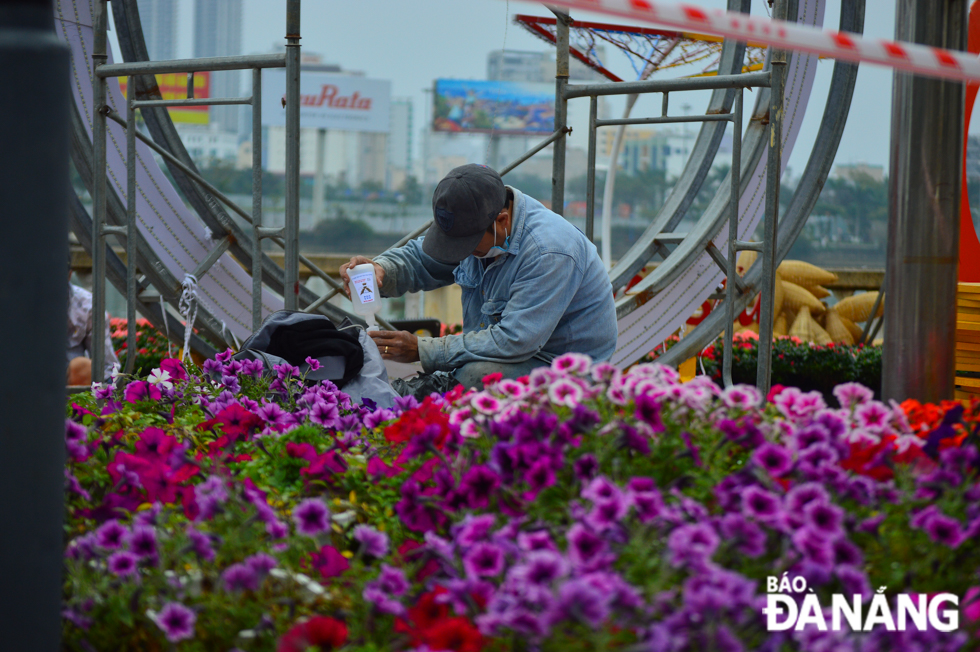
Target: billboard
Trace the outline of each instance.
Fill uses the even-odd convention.
[[[300,72],[300,125],[304,128],[318,128],[361,132],[388,133],[390,129],[389,117],[391,86],[389,81],[328,73]],[[262,80],[262,124],[268,126],[285,126],[284,102],[286,87],[285,69],[264,69]]]
[[[511,134],[516,135],[546,135],[552,133],[554,128],[554,84],[499,81],[443,80],[435,81],[433,127],[435,131],[451,132]]]
[[[156,80],[163,99],[170,100],[187,98],[187,75],[184,73],[156,74]],[[204,106],[168,107],[172,122],[177,123],[207,125],[209,121],[209,106]],[[194,76],[194,97],[198,99],[211,97],[210,92],[210,72],[197,72]],[[127,91],[128,77],[120,77],[119,81],[121,92],[125,96]]]

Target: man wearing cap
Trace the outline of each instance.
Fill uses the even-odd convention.
[[[500,371],[507,378],[519,377],[567,352],[585,353],[595,360],[607,360],[614,351],[618,332],[611,284],[594,245],[576,228],[532,198],[504,184],[498,174],[487,166],[471,164],[455,168],[438,184],[433,197],[434,223],[425,235],[397,249],[384,252],[373,261],[357,255],[339,269],[346,288],[349,279],[347,269],[358,264],[373,262],[382,296],[395,297],[408,292],[428,291],[456,283],[462,288],[463,334],[436,338],[420,337],[404,331],[374,331],[370,333],[385,359],[406,362],[421,361],[424,372],[454,371],[457,380],[466,386],[481,388],[483,376]]]

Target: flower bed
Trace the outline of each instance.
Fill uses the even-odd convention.
[[[158,367],[163,360],[178,353],[179,347],[171,344],[168,350],[168,341],[166,337],[152,326],[148,320],[140,318],[137,321],[136,359],[134,369],[138,371],[142,369],[142,376],[146,375],[153,369]],[[125,368],[127,355],[127,330],[128,320],[121,318],[111,318],[110,323],[110,333],[113,347],[123,368]]]
[[[802,341],[795,337],[778,337],[774,339],[771,377],[773,384],[795,387],[805,391],[819,391],[829,405],[838,405],[832,391],[835,386],[844,382],[858,382],[874,390],[875,397],[880,397],[881,377],[881,347],[872,345],[817,344]],[[732,377],[734,383],[755,384],[758,358],[758,336],[749,330],[734,335]],[[700,357],[706,374],[720,384],[722,376],[723,339],[719,339],[704,350]],[[654,362],[664,349],[662,344],[644,358],[644,362]],[[665,342],[667,350],[679,339],[675,336]]]
[[[804,592],[788,596],[804,605],[812,594],[826,606],[840,592],[897,611],[898,594],[947,592],[963,598],[979,581],[980,487],[977,483],[976,406],[885,406],[856,383],[836,388],[843,410],[828,409],[821,395],[787,388],[766,403],[751,386],[720,390],[704,376],[682,385],[669,367],[641,364],[625,376],[613,367],[568,354],[521,382],[490,378],[484,392],[400,400],[394,411],[356,404],[330,384],[306,384],[289,365],[264,374],[260,363],[231,361],[226,353],[197,371],[165,359],[146,381],[124,379],[73,400],[65,428],[68,449],[64,642],[68,649],[305,650],[543,650],[959,650],[977,645],[969,606],[955,631],[891,631],[882,623],[869,632],[825,632],[813,623],[801,631],[769,632],[764,609],[772,577],[806,583]]]

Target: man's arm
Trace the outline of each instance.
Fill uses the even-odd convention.
[[[486,361],[508,363],[525,361],[541,350],[548,341],[571,302],[581,283],[581,276],[572,257],[561,253],[547,253],[521,268],[511,288],[511,294],[497,322],[481,330],[439,338],[418,337],[419,358],[425,371],[452,370],[472,361]],[[492,321],[493,315],[483,315]]]
[[[453,284],[455,281],[453,273],[457,265],[441,263],[424,253],[421,246],[422,237],[409,242],[402,247],[384,252],[373,260],[384,269],[384,277],[380,289],[383,297],[400,297],[407,292],[430,291]]]

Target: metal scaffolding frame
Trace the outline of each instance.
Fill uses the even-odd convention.
[[[298,309],[299,281],[299,150],[300,0],[287,0],[286,51],[285,55],[255,55],[191,59],[153,62],[147,61],[107,64],[107,0],[96,0],[93,5],[94,45],[93,49],[95,118],[93,128],[92,198],[93,202],[92,250],[93,264],[93,332],[100,333],[105,331],[106,238],[111,235],[123,238],[126,244],[127,351],[136,349],[136,309],[138,303],[146,304],[148,283],[137,280],[137,255],[138,239],[136,208],[136,138],[140,139],[171,164],[217,197],[252,225],[251,256],[253,265],[252,324],[256,329],[261,321],[262,258],[261,241],[268,238],[284,247],[286,260],[283,284],[284,308]],[[253,108],[252,143],[253,214],[249,215],[175,156],[136,130],[136,111],[144,109],[204,105],[249,105]],[[261,131],[261,71],[266,68],[286,68],[286,97],[287,165],[285,227],[274,229],[263,227],[261,213],[262,142]],[[124,121],[107,106],[107,80],[112,77],[153,75],[162,73],[187,73],[187,100],[138,100],[137,84],[132,84],[126,98],[128,112]],[[125,226],[106,225],[106,119],[112,119],[126,128],[127,196]],[[253,92],[250,97],[228,98],[193,98],[194,72],[252,70]],[[236,239],[229,229],[190,275],[196,280],[202,277],[230,247]],[[96,336],[93,345],[93,380],[103,380],[106,341]],[[135,355],[127,356],[126,372],[133,372]],[[333,280],[325,273],[306,261],[318,276]],[[161,307],[160,319],[167,320],[165,310]]]
[[[134,73],[132,101],[127,100],[127,119],[101,110],[96,124],[104,145],[94,147],[94,169],[105,170],[105,116],[127,127],[127,147],[138,137],[165,160],[178,184],[207,224],[222,226],[223,238],[194,272],[204,273],[227,250],[252,272],[252,328],[261,320],[260,296],[263,282],[284,297],[285,308],[322,312],[336,319],[348,314],[327,303],[343,286],[298,253],[298,101],[289,101],[298,92],[299,0],[289,0],[287,15],[287,54],[147,63],[135,0],[118,0],[124,9],[114,16],[125,56],[134,63],[105,65],[105,0],[96,0],[96,34],[98,78],[96,106],[105,107],[105,78]],[[715,220],[687,235],[673,231],[700,188],[728,122],[741,125],[742,90],[761,87],[768,105],[765,134],[769,169],[780,170],[778,140],[784,53],[774,52],[770,72],[739,74],[745,45],[725,43],[718,78],[568,85],[568,14],[552,9],[557,18],[556,99],[556,131],[500,172],[502,177],[548,145],[553,145],[552,205],[559,214],[564,201],[564,156],[568,99],[590,97],[590,115],[587,235],[592,239],[595,201],[595,144],[597,128],[616,125],[697,122],[705,124],[689,164],[662,213],[610,275],[614,288],[620,287],[658,253],[666,262],[639,287],[639,296],[622,297],[616,304],[620,319],[672,282],[696,257],[706,252],[727,275],[724,310],[717,310],[662,359],[672,365],[695,354],[724,327],[727,341],[724,380],[731,383],[731,343],[733,317],[761,289],[764,311],[772,312],[771,299],[775,266],[795,238],[828,172],[850,104],[856,65],[837,63],[821,131],[830,123],[830,146],[816,145],[801,186],[791,202],[787,233],[778,231],[778,174],[768,176],[765,239],[760,243],[742,242],[730,236],[727,257],[711,242]],[[195,104],[251,104],[253,108],[253,206],[250,214],[237,206],[199,175],[175,136],[164,106]],[[261,195],[261,67],[287,67],[287,154],[295,158],[287,159],[287,199],[286,226],[275,230],[262,225]],[[253,69],[253,95],[249,98],[188,99],[181,101],[140,99],[135,89],[148,86],[139,75],[160,72],[189,72],[222,69]],[[107,227],[104,174],[92,188],[96,215],[92,245],[97,295],[104,292],[105,259],[115,257],[105,245],[106,235],[124,236],[135,232],[134,207],[127,206],[125,227]],[[595,114],[598,95],[626,95],[638,93],[662,93],[664,109],[659,117],[604,121]],[[137,306],[154,321],[172,321],[160,303],[159,315],[145,290],[160,278],[172,288],[174,279],[158,269],[143,270],[145,277],[136,281],[136,259],[153,260],[143,250],[127,257],[127,299],[131,318]],[[682,117],[667,115],[669,92],[714,89],[711,103],[704,116]],[[725,205],[730,232],[738,222],[738,196],[746,179],[740,173],[741,130],[736,128],[732,178]],[[760,323],[770,337],[760,337],[759,387],[769,388],[772,315]],[[841,27],[860,33],[863,26],[864,0],[842,0]],[[734,258],[741,249],[759,250],[763,261],[741,279],[734,272]],[[297,281],[300,262],[330,286],[330,291],[319,297]],[[285,273],[261,253],[261,239],[271,239],[285,248]],[[136,110],[142,110],[153,139],[129,128]],[[240,231],[223,210],[219,201],[251,224],[251,233]],[[797,0],[776,0],[777,15],[795,14]],[[428,230],[431,221],[398,241],[392,248],[399,247]],[[754,149],[762,142],[755,115],[749,129]],[[729,0],[729,9],[748,12],[750,0]],[[210,336],[217,332],[206,314],[202,326]],[[95,306],[99,320],[104,317],[104,293]],[[127,251],[140,237],[127,238]]]

